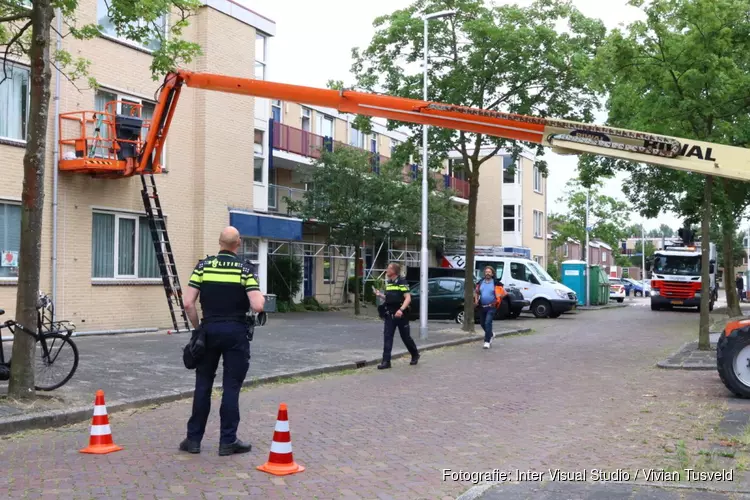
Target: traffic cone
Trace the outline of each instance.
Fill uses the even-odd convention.
[[[279,407],[278,416],[268,461],[263,465],[257,467],[257,469],[278,476],[288,475],[304,471],[305,467],[296,463],[293,457],[291,439],[287,411],[287,404],[281,403]]]
[[[122,450],[124,448],[114,444],[109,423],[107,412],[104,399],[104,393],[101,389],[96,392],[94,411],[90,433],[90,439],[89,446],[81,450],[80,453],[100,454],[104,454]]]

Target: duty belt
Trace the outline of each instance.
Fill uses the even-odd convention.
[[[233,322],[246,323],[249,319],[247,315],[239,315],[235,316],[212,316],[207,318],[203,318],[201,322],[203,324],[208,324],[224,322]]]

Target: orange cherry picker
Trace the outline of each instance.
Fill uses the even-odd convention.
[[[165,142],[183,86],[333,108],[342,112],[465,131],[544,145],[561,154],[593,154],[744,181],[750,180],[750,151],[742,148],[556,119],[548,119],[370,93],[313,88],[216,74],[200,73],[180,70],[167,75],[160,89],[158,102],[150,121],[142,119],[140,106],[132,103],[108,102],[104,112],[80,111],[60,114],[60,150],[64,152],[59,161],[60,171],[83,173],[103,177],[142,176],[142,195],[175,330],[179,331],[176,310],[181,313],[185,328],[189,329],[173,255],[153,175],[162,173],[161,157]],[[719,343],[718,356],[725,360],[726,370],[719,372],[727,386],[737,394],[750,398],[750,362],[736,364],[740,351],[750,360],[750,319],[746,324],[730,324]],[[66,135],[63,125],[72,123],[74,131]],[[738,373],[733,367],[745,365]]]

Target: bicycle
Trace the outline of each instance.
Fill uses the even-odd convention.
[[[68,321],[54,321],[54,305],[48,296],[40,292],[37,304],[37,332],[13,320],[8,320],[0,325],[0,337],[5,329],[14,334],[19,330],[33,337],[36,342],[34,357],[37,361],[35,368],[35,389],[41,391],[52,391],[64,385],[73,377],[79,362],[78,348],[71,337],[76,327]],[[0,381],[9,380],[11,363],[10,358],[6,363],[4,349],[0,338]],[[53,370],[53,366],[62,367],[62,378],[55,376],[50,383],[41,383],[40,374]],[[72,362],[65,362],[68,355],[60,355],[72,351]],[[4,310],[0,308],[0,315],[5,314]],[[70,365],[70,369],[65,367]]]

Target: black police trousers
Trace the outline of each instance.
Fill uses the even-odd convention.
[[[240,390],[249,369],[250,353],[247,324],[234,321],[223,322],[209,323],[203,326],[206,333],[206,352],[196,368],[196,379],[192,413],[187,425],[187,437],[192,441],[200,443],[204,435],[207,421],[211,407],[211,396],[214,380],[220,357],[223,358],[223,392],[220,409],[220,444],[231,444],[237,440],[237,431],[240,420],[239,401]]]
[[[401,318],[397,318],[391,313],[387,312],[384,322],[384,338],[383,363],[389,363],[391,360],[391,355],[396,328],[398,328],[402,341],[413,358],[418,355],[418,350],[416,345],[410,334],[410,326],[409,321],[405,314]]]

